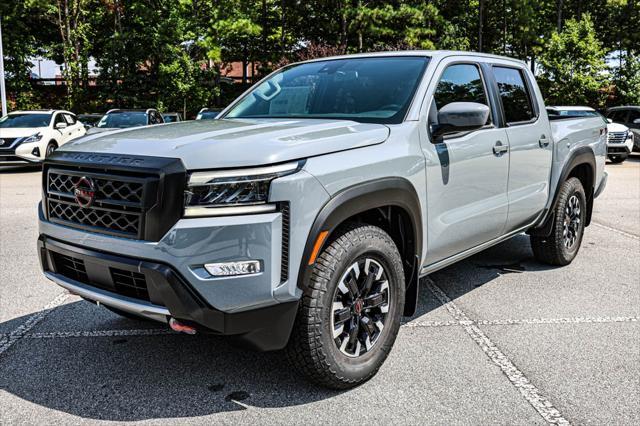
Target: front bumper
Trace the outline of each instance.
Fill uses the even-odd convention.
[[[144,317],[163,322],[172,317],[216,333],[234,336],[256,350],[278,350],[286,345],[297,310],[297,301],[236,313],[226,313],[214,308],[170,266],[160,263],[82,248],[40,235],[38,242],[38,251],[45,276],[71,292],[89,300]],[[138,284],[143,282],[148,294],[148,300],[122,295],[122,283],[114,277],[127,274],[135,276]]]
[[[628,155],[632,152],[634,147],[634,143],[633,139],[627,139],[622,143],[607,143],[607,154],[610,155],[620,154],[624,155],[624,154]]]

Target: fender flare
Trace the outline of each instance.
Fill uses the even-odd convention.
[[[591,147],[587,146],[583,146],[571,153],[564,165],[556,186],[553,196],[552,202],[547,206],[543,215],[536,226],[533,227],[528,233],[532,235],[545,237],[550,235],[554,217],[554,208],[558,198],[561,185],[565,182],[572,171],[578,166],[584,164],[590,165],[591,173],[591,184],[589,188],[584,188],[587,200],[587,211],[585,227],[589,225],[591,220],[593,206],[594,192],[596,181],[596,165],[595,154]]]
[[[353,216],[372,209],[390,206],[398,207],[402,209],[408,214],[411,224],[414,237],[412,243],[414,253],[406,253],[406,257],[411,256],[411,267],[409,271],[405,270],[405,282],[406,290],[404,315],[412,315],[416,308],[418,296],[418,275],[422,253],[422,215],[419,198],[412,184],[407,180],[403,178],[392,177],[373,180],[354,185],[343,190],[332,197],[322,208],[317,215],[308,235],[300,265],[298,277],[298,288],[303,289],[310,278],[312,267],[308,262],[313,251],[314,245],[320,233],[326,230],[330,236],[344,221]],[[320,245],[320,251],[325,247],[327,239]]]

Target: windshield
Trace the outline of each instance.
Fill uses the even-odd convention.
[[[319,118],[352,120],[362,122],[387,123],[401,123],[430,58],[423,57],[397,56],[399,57],[375,57],[331,60],[299,64],[288,67],[275,74],[255,88],[227,113],[224,118]]]
[[[11,114],[0,118],[0,128],[23,128],[46,127],[50,124],[52,114]]]
[[[126,128],[147,125],[147,119],[146,112],[140,111],[142,112],[114,112],[106,115],[101,118],[96,127],[101,128]]]

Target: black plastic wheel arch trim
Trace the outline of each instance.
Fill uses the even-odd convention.
[[[592,176],[592,181],[589,188],[584,188],[587,200],[587,213],[585,223],[585,227],[590,224],[592,214],[596,174],[596,166],[595,155],[593,151],[590,147],[585,146],[577,149],[570,155],[564,166],[557,184],[551,204],[546,207],[543,214],[537,224],[528,231],[528,234],[538,236],[545,237],[550,235],[552,229],[554,218],[554,207],[558,199],[561,187],[573,170],[579,165],[586,164],[590,167]]]
[[[56,274],[55,266],[48,251],[61,252],[93,263],[98,266],[93,268],[92,274],[105,281],[111,279],[108,275],[109,266],[114,266],[121,269],[139,272],[145,275],[150,299],[152,303],[164,306],[168,309],[172,317],[193,325],[204,331],[233,336],[240,343],[252,349],[261,351],[278,350],[284,348],[288,342],[298,307],[298,301],[282,303],[266,307],[235,313],[226,313],[211,307],[187,281],[169,265],[148,260],[133,258],[111,253],[80,247],[53,239],[41,234],[38,240],[38,252],[43,270]],[[80,283],[90,287],[89,283]],[[118,297],[116,292],[113,297]]]
[[[331,198],[318,213],[309,233],[301,261],[298,276],[298,288],[303,289],[311,274],[312,266],[308,265],[317,237],[321,232],[326,231],[331,235],[336,229],[349,218],[360,213],[373,209],[391,206],[402,208],[409,216],[412,228],[414,253],[407,253],[410,257],[408,261],[412,266],[408,272],[405,268],[406,288],[406,294],[404,316],[413,315],[417,306],[418,292],[418,277],[420,261],[422,254],[422,214],[418,196],[413,186],[407,179],[392,177],[369,181],[346,188]],[[320,250],[322,250],[330,238],[326,238]]]

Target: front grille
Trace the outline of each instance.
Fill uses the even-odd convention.
[[[130,297],[140,299],[149,300],[149,296],[145,276],[141,273],[114,268],[110,268],[111,277],[117,293]]]
[[[608,142],[611,143],[624,143],[627,137],[627,132],[625,131],[623,132],[609,132],[608,135]]]
[[[56,169],[48,170],[46,185],[48,217],[51,221],[104,233],[130,238],[143,238],[143,233],[145,206],[145,191],[149,178],[113,175],[107,175],[99,173],[86,173],[72,170]],[[75,186],[83,179],[90,179],[93,183],[95,189],[92,203],[86,207],[81,206],[74,197]]]
[[[51,252],[56,266],[57,273],[73,280],[80,282],[88,282],[88,277],[84,263],[84,261],[70,256],[55,252]]]
[[[0,138],[0,148],[6,148],[11,146],[17,138]]]
[[[282,233],[281,268],[281,282],[287,281],[289,273],[289,255],[290,233],[290,207],[289,203],[282,203],[281,207],[282,221]]]

